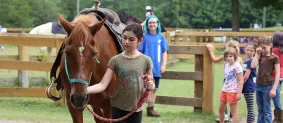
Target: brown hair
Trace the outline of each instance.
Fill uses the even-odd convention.
[[[237,55],[240,55],[239,42],[237,41],[233,41],[235,40],[228,42],[226,45],[226,49],[230,47],[234,48],[236,51]]]
[[[272,38],[269,36],[266,36],[259,38],[258,43],[257,41],[258,45],[264,44],[267,45],[271,45],[272,43]]]
[[[250,45],[254,47],[253,48],[255,51],[258,46],[257,43],[252,42],[248,42],[246,46],[246,47]]]
[[[238,53],[236,49],[236,48],[231,47],[227,47],[224,52],[224,60],[227,56],[228,55],[233,55],[235,62],[237,59],[239,54]]]
[[[259,38],[258,43],[257,41],[258,45],[264,44],[265,45],[272,45],[272,37],[268,36],[264,36],[264,37]],[[271,46],[270,51],[272,54],[272,48]]]

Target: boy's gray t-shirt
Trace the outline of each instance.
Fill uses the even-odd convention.
[[[129,58],[125,57],[121,54],[120,54],[110,59],[108,66],[111,69],[115,72],[117,79],[117,83],[110,100],[111,105],[122,110],[129,111],[131,111],[136,108],[138,102],[140,98],[140,97],[145,89],[144,81],[142,79],[142,75],[144,75],[151,67],[152,69],[152,62],[150,58],[149,57],[142,54],[134,58]],[[138,112],[141,111],[141,108],[136,111]]]

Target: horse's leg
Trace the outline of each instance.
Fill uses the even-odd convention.
[[[67,98],[67,104],[68,108],[73,120],[73,123],[83,123],[83,114],[82,113],[83,109],[74,109],[71,104],[70,99]]]
[[[93,105],[92,104],[93,111],[98,115],[102,117],[104,117],[103,113],[101,109],[102,108],[98,108]],[[95,117],[94,116],[94,121],[95,119],[96,123],[102,123],[104,122],[100,120]]]

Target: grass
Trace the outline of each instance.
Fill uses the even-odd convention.
[[[262,28],[262,30],[272,30],[276,31],[279,30],[283,30],[283,29],[282,25],[281,27],[272,27]]]

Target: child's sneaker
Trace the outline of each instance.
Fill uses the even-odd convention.
[[[225,116],[224,121],[226,121],[224,122],[229,121],[229,117],[226,113]]]
[[[232,122],[232,118],[229,118],[229,122]]]
[[[224,119],[225,122],[230,121],[231,117],[229,120],[229,117],[226,113]],[[215,120],[219,122],[221,120],[219,118],[215,118],[217,119]],[[231,119],[231,121],[232,121],[232,120]]]

